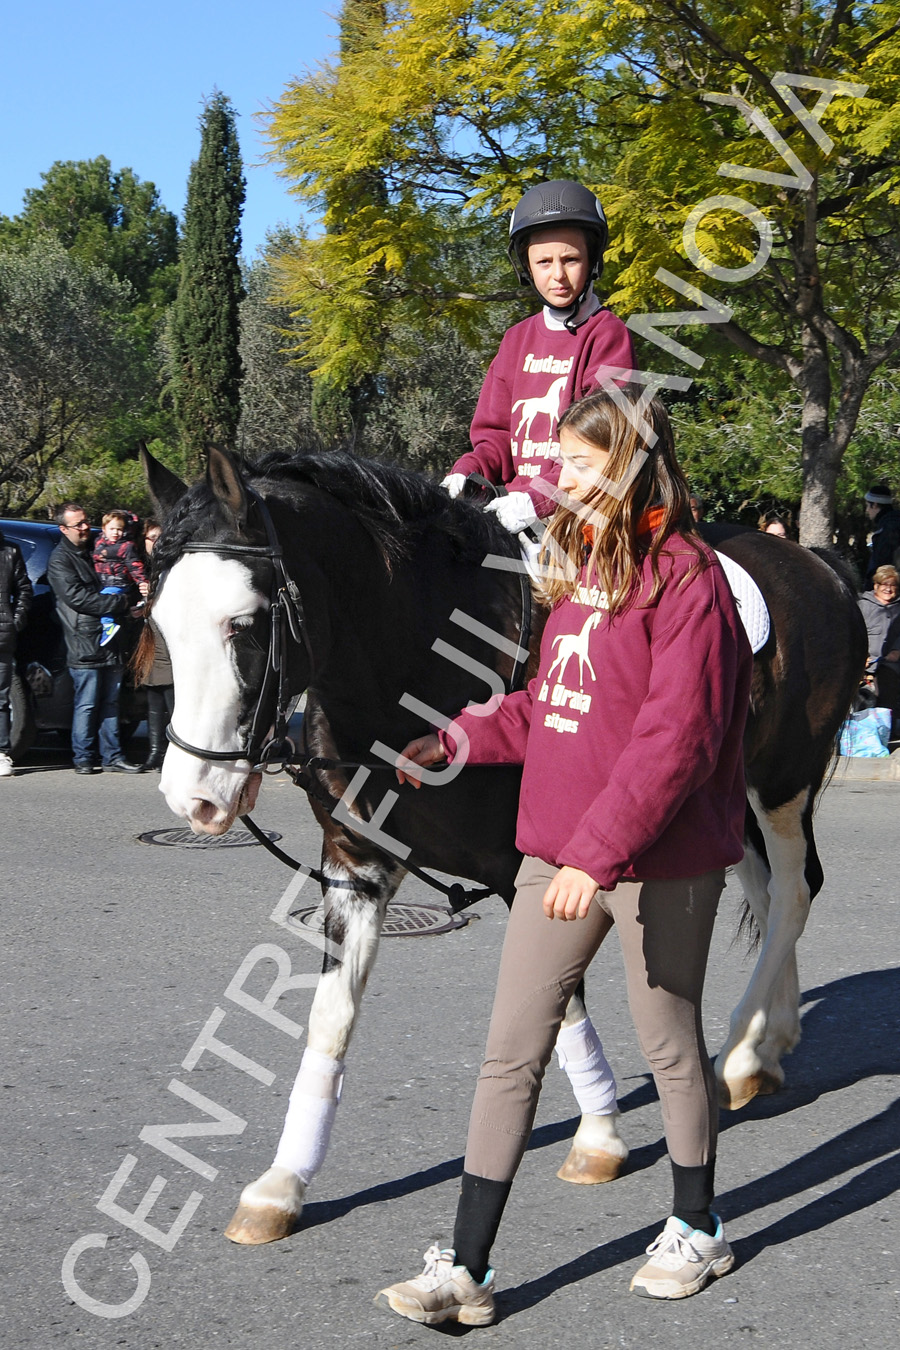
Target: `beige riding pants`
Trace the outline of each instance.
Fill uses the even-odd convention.
[[[717,1088],[701,1030],[701,999],[709,946],[724,876],[722,869],[684,880],[621,883],[611,892],[599,892],[586,918],[567,922],[543,916],[542,898],[557,869],[537,858],[524,858],[517,879],[517,892],[506,931],[485,1057],[476,1088],[468,1132],[465,1172],[498,1181],[512,1181],[530,1136],[543,1078],[570,996],[614,923],[624,956],[629,1005],[642,1050],[653,1073],[661,1102],[665,1134],[671,1160],[683,1166],[701,1166],[715,1156],[718,1118]]]

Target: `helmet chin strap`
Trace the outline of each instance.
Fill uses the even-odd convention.
[[[564,306],[552,305],[541,297],[542,302],[555,318],[559,319],[567,330],[574,335],[578,329],[574,321],[577,315],[592,289],[594,277],[591,276],[580,294],[570,305]]]

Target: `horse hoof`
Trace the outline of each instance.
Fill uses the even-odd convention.
[[[287,1169],[272,1167],[257,1180],[243,1189],[237,1209],[225,1230],[225,1236],[235,1243],[245,1245],[259,1245],[280,1240],[292,1235],[299,1226],[305,1187],[303,1182]]]
[[[572,1184],[600,1184],[612,1181],[618,1178],[624,1168],[627,1159],[603,1152],[588,1152],[573,1146],[563,1165],[557,1172],[557,1177]]]
[[[299,1215],[291,1215],[282,1210],[253,1208],[239,1205],[224,1232],[226,1237],[236,1244],[247,1245],[259,1245],[280,1240],[292,1235],[299,1226]]]
[[[562,1180],[576,1184],[602,1184],[616,1179],[623,1171],[628,1155],[628,1148],[618,1132],[619,1112],[616,1110],[603,1115],[586,1114],[582,1116],[568,1156],[557,1175]]]
[[[737,1110],[746,1105],[758,1095],[771,1095],[780,1090],[783,1080],[778,1078],[775,1074],[762,1070],[744,1079],[730,1084],[724,1081],[719,1081],[719,1102],[724,1109]]]

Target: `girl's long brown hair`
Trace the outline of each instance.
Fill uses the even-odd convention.
[[[673,437],[666,409],[657,397],[641,408],[642,387],[627,387],[613,391],[600,390],[571,405],[559,420],[558,433],[566,429],[590,445],[610,453],[604,476],[616,487],[596,486],[580,503],[570,499],[559,505],[545,533],[541,561],[548,573],[541,589],[550,603],[577,594],[584,567],[590,584],[605,592],[610,618],[637,600],[642,565],[649,554],[654,582],[643,603],[653,604],[663,584],[657,561],[670,536],[677,531],[697,554],[689,575],[706,566],[691,512],[689,487],[675,456]],[[650,508],[659,510],[652,534],[639,533],[639,523]]]
[[[143,621],[140,635],[130,660],[130,669],[135,686],[141,686],[148,680],[154,660],[156,643],[150,620],[150,614],[155,596],[157,579],[152,569],[152,559],[146,548],[146,537],[152,530],[161,531],[161,524],[157,518],[149,516],[143,522],[142,539],[145,566],[151,578],[151,590],[146,600]]]

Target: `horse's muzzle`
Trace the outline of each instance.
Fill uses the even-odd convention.
[[[183,813],[195,834],[221,835],[227,832],[237,816],[249,813],[254,809],[262,779],[261,773],[256,772],[249,774],[236,800],[226,807],[201,796],[196,796],[192,798]]]

